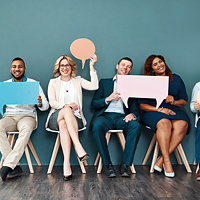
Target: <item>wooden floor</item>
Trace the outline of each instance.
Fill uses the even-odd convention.
[[[109,199],[113,200],[118,199],[124,200],[129,199],[177,199],[196,199],[194,200],[200,199],[200,181],[196,181],[194,172],[197,167],[191,166],[193,172],[192,174],[188,174],[183,166],[173,165],[176,176],[174,179],[167,178],[161,173],[156,172],[150,175],[149,170],[150,166],[135,166],[137,174],[132,174],[130,178],[121,178],[117,172],[117,177],[112,179],[106,178],[104,174],[96,174],[96,170],[94,166],[87,166],[87,174],[81,174],[79,166],[72,166],[73,174],[74,175],[72,180],[66,182],[62,180],[62,166],[54,166],[53,170],[51,175],[47,175],[47,166],[38,167],[34,166],[35,174],[30,174],[27,166],[22,166],[24,173],[13,179],[9,179],[4,182],[0,179],[0,200],[54,200],[58,200],[65,199],[69,200],[73,199],[82,200],[86,199],[93,200],[100,199],[104,200]],[[116,170],[118,172],[118,166],[114,166]]]

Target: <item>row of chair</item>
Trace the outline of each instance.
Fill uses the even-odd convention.
[[[145,165],[155,145],[153,157],[150,170],[150,174],[154,172],[154,168],[153,168],[156,162],[159,150],[159,146],[157,141],[156,139],[156,135],[154,132],[154,135],[149,146],[144,159],[142,165]],[[28,143],[25,149],[25,153],[27,160],[30,172],[30,173],[34,173],[34,172],[29,152],[28,147],[28,145],[39,167],[40,165],[41,167],[41,163],[30,139],[29,139]],[[51,174],[55,161],[60,145],[60,136],[59,131],[54,131],[47,128],[46,130],[48,131],[57,133],[57,136],[53,151],[48,169],[47,174]],[[191,169],[188,162],[181,144],[179,144],[177,148],[174,151],[178,164],[181,165],[182,163],[180,157],[180,155],[182,159],[188,173],[192,173]],[[116,133],[117,135],[122,148],[124,151],[125,145],[125,138],[122,130],[109,130],[106,134],[107,145],[108,144],[110,139],[111,133]],[[101,173],[102,168],[103,164],[102,165],[102,160],[99,153],[98,152],[94,165],[97,166],[97,173]],[[13,148],[15,143],[16,135],[20,133],[18,132],[9,132],[8,135],[8,139],[11,145],[11,148]],[[80,161],[78,157],[77,156],[82,173],[86,173],[85,166],[87,166],[88,165],[86,161],[82,162]],[[133,164],[130,168],[132,173],[136,173],[136,171]],[[0,164],[0,169],[3,165],[3,157]],[[198,164],[197,169],[199,166]]]

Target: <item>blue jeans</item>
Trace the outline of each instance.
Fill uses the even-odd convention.
[[[195,147],[196,162],[197,163],[199,164],[200,162],[200,119],[198,119],[196,131]]]
[[[94,122],[92,128],[93,136],[97,146],[103,162],[103,165],[107,165],[111,162],[109,153],[107,143],[105,136],[106,132],[109,130],[114,130],[112,129],[119,130],[123,130],[123,131],[126,135],[126,141],[125,148],[123,153],[122,162],[129,166],[131,166],[133,161],[134,154],[140,137],[141,132],[141,128],[140,124],[136,121],[131,121],[127,122],[127,123],[123,120],[125,116],[124,114],[114,113],[110,113],[104,112],[103,114],[98,117],[97,118]]]

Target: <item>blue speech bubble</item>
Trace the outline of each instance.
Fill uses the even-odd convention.
[[[3,117],[3,106],[6,105],[16,105],[29,104],[33,105],[38,104],[38,100],[37,99],[39,95],[39,82],[0,82],[0,91],[1,95],[0,100],[0,112],[2,115]]]

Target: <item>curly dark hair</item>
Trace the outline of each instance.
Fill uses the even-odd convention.
[[[146,60],[144,66],[143,76],[144,75],[146,75],[155,76],[155,72],[153,72],[152,65],[153,60],[157,57],[157,58],[161,59],[164,63],[166,67],[166,71],[165,72],[168,77],[169,75],[169,80],[170,82],[173,81],[173,76],[172,72],[168,66],[167,65],[163,56],[159,55],[150,55]]]

